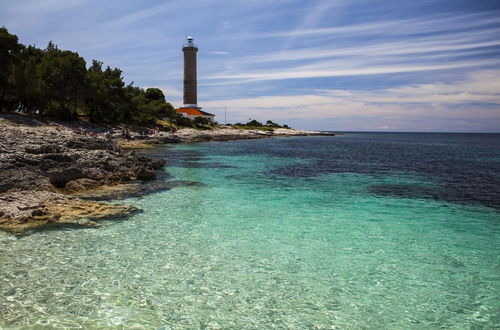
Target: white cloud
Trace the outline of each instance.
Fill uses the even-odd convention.
[[[319,48],[297,49],[284,51],[262,55],[248,57],[241,59],[246,63],[267,63],[289,61],[309,60],[326,58],[341,57],[369,57],[369,58],[390,56],[395,55],[419,55],[427,53],[446,52],[453,52],[460,51],[460,55],[464,55],[462,51],[470,49],[500,46],[500,40],[490,40],[479,42],[470,41],[470,38],[460,39],[453,38],[454,36],[448,35],[445,39],[442,36],[421,38],[411,40],[394,42],[386,42],[374,44],[366,44],[353,47],[329,48],[325,49]],[[500,29],[493,29],[496,33],[500,34]],[[486,50],[481,50],[480,54]]]
[[[25,0],[16,2],[11,8],[13,12],[32,13],[40,14],[44,14],[51,13],[58,11],[62,11],[80,6],[92,0],[67,0],[63,1],[57,0],[46,0],[42,1],[34,0]]]
[[[234,121],[243,121],[250,117],[262,120],[292,121],[307,127],[308,122],[322,120],[330,123],[349,118],[353,129],[397,129],[406,130],[410,128],[423,130],[433,122],[442,124],[437,130],[453,130],[453,124],[460,122],[464,130],[473,130],[472,123],[477,127],[487,125],[489,130],[500,130],[500,82],[496,77],[500,76],[500,70],[487,70],[471,73],[466,80],[446,84],[442,83],[413,85],[370,91],[344,90],[321,90],[314,93],[299,95],[265,96],[265,97],[215,100],[203,103],[205,107],[217,110],[224,106],[228,108]],[[370,127],[360,127],[357,120],[361,123],[373,123]],[[478,106],[477,103],[488,103],[490,106]],[[469,127],[463,123],[470,123]]]
[[[180,49],[186,33],[192,33],[199,45],[199,98],[201,106],[221,112],[226,104],[231,114],[244,121],[250,116],[264,120],[278,118],[306,125],[326,125],[331,122],[355,129],[389,127],[403,129],[413,123],[423,130],[429,122],[465,128],[468,121],[481,128],[488,124],[475,122],[484,119],[492,127],[498,125],[499,81],[500,72],[491,69],[500,66],[500,10],[485,4],[483,12],[474,12],[460,2],[446,1],[431,11],[422,3],[404,0],[395,6],[388,0],[380,2],[380,8],[369,1],[327,0],[310,1],[292,0],[263,0],[241,1],[217,0],[166,0],[161,2],[76,0],[61,1],[57,0],[1,0],[0,5],[0,20],[25,43],[44,47],[51,39],[62,48],[76,50],[89,61],[94,58],[108,65],[121,68],[126,81],[133,81],[140,87],[161,86],[169,100],[176,102],[182,97],[182,53]],[[382,12],[391,6],[391,13]]]
[[[477,13],[461,15],[451,14],[445,14],[433,15],[412,19],[380,21],[356,24],[317,28],[307,28],[303,27],[290,31],[277,31],[262,35],[254,35],[253,37],[261,38],[304,37],[330,37],[334,36],[351,37],[361,34],[380,35],[410,35],[451,31],[455,31],[472,30],[493,24],[498,24],[499,20],[491,16],[500,16],[500,11],[494,11],[486,13]]]
[[[374,22],[353,25],[318,28],[310,28],[309,16],[324,15],[314,10],[306,14],[304,20],[297,30],[259,34],[259,39],[286,35],[289,39],[284,44],[289,45],[290,38],[307,47],[284,49],[277,47],[266,50],[252,51],[241,54],[234,52],[228,58],[210,65],[211,71],[203,78],[212,79],[211,86],[250,83],[262,81],[352,76],[382,74],[391,74],[499,66],[500,64],[499,49],[500,41],[497,37],[500,33],[500,20],[492,17],[492,12],[461,15],[448,14],[434,15],[412,19]]]
[[[500,59],[487,59],[483,60],[469,60],[457,61],[453,63],[431,64],[403,64],[369,65],[372,63],[363,62],[345,61],[341,63],[334,61],[323,62],[310,65],[279,70],[263,70],[255,72],[240,73],[236,74],[214,75],[206,77],[208,79],[218,79],[227,80],[221,84],[232,84],[230,80],[238,80],[239,83],[272,80],[299,79],[311,78],[330,77],[352,76],[415,72],[439,70],[445,70],[486,66],[500,65]]]

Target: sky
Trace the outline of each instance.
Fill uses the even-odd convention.
[[[397,0],[150,0],[0,0],[0,22],[24,44],[45,48],[50,40],[60,48],[78,52],[89,64],[95,59],[122,70],[125,81],[144,88],[159,87],[175,107],[182,106],[183,55],[181,48],[189,34],[198,46],[198,104],[205,111],[215,114],[219,123],[247,122],[250,118],[265,122],[270,120],[302,129],[346,131],[494,132],[500,132],[500,1],[478,0]]]

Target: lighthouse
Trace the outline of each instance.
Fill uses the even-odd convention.
[[[183,92],[183,106],[175,110],[185,117],[193,120],[199,117],[204,118],[209,122],[213,122],[215,115],[201,110],[201,108],[197,104],[197,55],[198,49],[193,41],[193,37],[189,36],[187,38],[187,43],[183,45],[182,49],[184,56],[184,69]]]
[[[184,107],[191,107],[198,108],[197,103],[197,54],[198,50],[197,46],[193,43],[193,37],[189,36],[187,38],[187,43],[183,45],[182,49],[184,54],[184,71],[183,92],[184,90],[183,99]]]

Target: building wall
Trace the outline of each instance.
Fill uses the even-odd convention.
[[[215,116],[198,115],[192,115],[184,113],[181,113],[183,116],[188,118],[192,120],[193,120],[197,117],[200,117],[205,118],[213,122]]]
[[[190,104],[197,105],[197,68],[196,57],[198,49],[197,47],[183,47],[184,59],[184,91],[183,100],[184,104]]]

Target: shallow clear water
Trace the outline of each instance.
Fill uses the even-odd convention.
[[[433,134],[350,134],[336,137],[304,137],[170,146],[153,150],[149,155],[168,159],[169,180],[184,180],[199,183],[124,201],[144,209],[143,213],[123,221],[107,222],[99,229],[41,231],[21,239],[0,234],[0,328],[72,328],[337,328],[341,329],[386,328],[409,329],[454,328],[492,329],[500,326],[500,190],[500,135]]]

